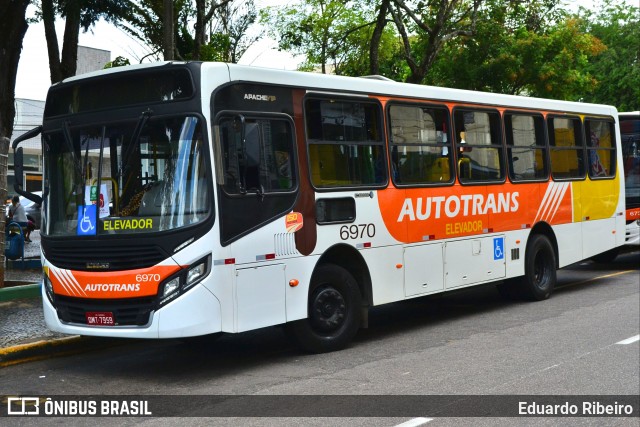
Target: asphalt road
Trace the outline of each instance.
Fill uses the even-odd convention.
[[[640,251],[621,256],[614,264],[600,265],[589,262],[575,265],[558,272],[559,287],[550,300],[534,303],[502,301],[492,285],[438,297],[422,298],[375,308],[370,313],[370,328],[360,331],[352,345],[343,351],[321,355],[305,355],[289,344],[280,328],[275,327],[238,335],[226,335],[211,345],[193,347],[176,340],[158,341],[135,341],[103,350],[0,368],[0,395],[48,396],[101,394],[122,395],[380,395],[393,399],[406,395],[640,395],[640,342],[620,343],[640,333]],[[413,425],[439,426],[460,425],[638,425],[638,418],[452,418],[452,407],[464,405],[464,398],[452,398],[448,410],[389,417],[362,417],[357,413],[345,417],[267,418],[93,418],[91,425],[310,425],[382,426]],[[87,418],[13,418],[0,421],[1,425],[27,425],[41,424],[87,425]]]

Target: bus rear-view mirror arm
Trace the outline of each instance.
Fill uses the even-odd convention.
[[[30,200],[39,205],[42,205],[42,197],[26,191],[23,189],[24,175],[24,161],[23,148],[17,146],[22,142],[38,136],[42,130],[42,126],[38,126],[18,137],[13,141],[12,146],[14,153],[14,174],[15,178],[14,185],[14,189],[16,193]]]

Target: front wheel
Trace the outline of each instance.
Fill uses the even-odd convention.
[[[525,298],[534,301],[543,300],[549,298],[556,284],[556,256],[552,244],[546,236],[539,234],[531,236],[526,249],[525,270],[524,280],[521,282],[522,286],[522,293]]]
[[[356,334],[360,324],[361,295],[357,283],[351,274],[345,268],[329,264],[318,267],[311,280],[308,304],[308,318],[287,324],[287,332],[304,350],[314,353],[330,352],[344,348]]]

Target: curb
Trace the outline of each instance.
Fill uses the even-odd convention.
[[[24,260],[20,259],[12,260],[6,260],[6,268],[11,270],[38,269],[42,268],[41,258],[25,258]]]
[[[34,284],[18,286],[13,286],[4,288],[0,288],[0,302],[7,301],[15,299],[30,298],[37,298],[41,296],[41,286],[38,282]]]
[[[76,335],[67,337],[48,340],[44,340],[5,348],[0,348],[0,368],[23,363],[67,355],[76,354],[123,344],[127,342],[132,342],[125,339],[108,338],[88,337]]]

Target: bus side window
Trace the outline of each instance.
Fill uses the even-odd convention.
[[[379,187],[386,184],[387,178],[383,133],[381,129],[381,106],[375,102],[358,100],[321,98],[322,99],[306,99],[305,104],[305,121],[309,158],[309,167],[313,185],[320,188],[366,186]]]
[[[497,181],[502,181],[504,177],[503,153],[501,123],[499,112],[492,110],[469,110],[457,108],[454,111],[454,118],[458,163],[458,177],[462,183]]]
[[[548,176],[547,153],[546,143],[544,131],[544,121],[542,115],[532,115],[505,113],[504,118],[507,146],[508,152],[509,176],[512,181],[546,180]]]
[[[616,164],[615,134],[613,130],[613,122],[609,120],[600,120],[585,118],[585,128],[587,140],[587,155],[589,167],[588,171],[591,178],[609,178],[615,176]]]
[[[581,179],[585,177],[585,173],[583,155],[583,148],[582,125],[579,117],[550,117],[548,120],[551,164],[551,171],[554,179]]]
[[[397,185],[417,185],[443,183],[448,183],[452,182],[451,169],[451,150],[447,131],[449,120],[448,112],[446,108],[438,106],[416,105],[398,105],[394,104],[389,107],[391,157],[393,170],[392,178]]]

